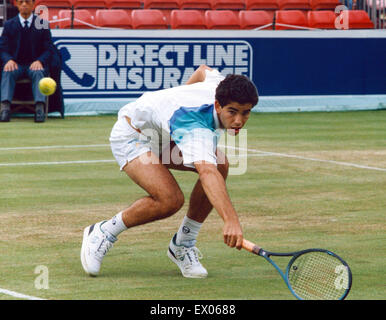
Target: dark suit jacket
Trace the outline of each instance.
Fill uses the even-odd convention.
[[[35,22],[38,17],[34,16],[31,26],[32,47],[31,56],[33,61],[38,60],[42,63],[44,67],[49,74],[57,83],[57,90],[54,95],[49,97],[49,112],[58,111],[64,116],[64,106],[61,86],[60,85],[61,61],[60,53],[54,45],[51,38],[51,32],[49,28],[36,29]],[[2,65],[0,69],[10,60],[16,60],[20,47],[22,26],[20,22],[18,14],[17,16],[5,22],[5,23],[0,41],[0,59]],[[39,21],[36,25],[42,25]]]
[[[21,43],[21,34],[22,26],[19,19],[19,15],[5,22],[2,34],[2,39],[0,55],[3,65],[12,59],[16,61],[19,51]],[[51,55],[51,44],[52,46],[51,32],[49,28],[36,28],[35,24],[37,17],[34,16],[31,26],[31,53],[32,61],[39,60],[45,68],[48,68]],[[38,25],[42,25],[39,22]]]

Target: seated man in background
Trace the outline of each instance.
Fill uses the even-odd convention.
[[[46,97],[40,93],[38,86],[39,81],[45,76],[52,51],[51,49],[52,45],[51,33],[48,24],[44,25],[41,21],[37,21],[37,16],[33,14],[35,3],[33,0],[16,0],[15,2],[20,14],[5,23],[1,38],[0,55],[1,61],[3,66],[1,82],[1,97],[0,122],[6,122],[10,121],[11,103],[15,88],[16,81],[22,77],[29,77],[32,82],[32,89],[35,103],[35,122],[45,122],[45,105]]]

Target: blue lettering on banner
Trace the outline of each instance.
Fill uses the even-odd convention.
[[[147,91],[169,88],[185,83],[197,67],[204,64],[217,69],[224,75],[233,73],[242,74],[252,78],[252,59],[253,55],[252,48],[248,42],[239,40],[176,40],[100,39],[86,39],[78,38],[73,40],[69,39],[58,39],[54,41],[62,56],[62,68],[61,83],[65,97],[76,97],[129,96],[136,97]]]

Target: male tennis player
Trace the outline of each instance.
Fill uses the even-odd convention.
[[[255,86],[247,77],[240,75],[230,75],[225,78],[217,71],[206,66],[200,66],[192,75],[185,85],[143,94],[139,99],[124,106],[118,113],[118,119],[112,130],[110,137],[112,152],[121,168],[130,178],[147,192],[148,196],[139,199],[130,206],[107,221],[102,221],[85,228],[81,252],[81,261],[85,272],[92,276],[98,275],[102,260],[121,232],[133,227],[171,216],[181,208],[184,202],[184,195],[169,169],[190,170],[198,173],[199,178],[191,194],[188,211],[178,231],[171,239],[167,253],[170,259],[178,265],[184,277],[201,278],[207,277],[207,271],[200,263],[200,251],[194,246],[202,224],[214,206],[224,222],[223,233],[224,242],[230,247],[235,247],[240,250],[242,246],[243,235],[237,214],[228,195],[225,182],[228,172],[228,163],[226,157],[217,147],[219,136],[219,130],[225,130],[236,135],[249,118],[251,110],[258,102],[258,94]]]

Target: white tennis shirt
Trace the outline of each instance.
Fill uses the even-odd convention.
[[[218,85],[224,78],[217,70],[205,70],[206,76],[205,81],[187,85],[182,85],[177,87],[144,93],[140,98],[133,102],[128,104],[121,108],[118,114],[118,118],[123,118],[126,116],[130,118],[132,126],[140,130],[142,134],[151,138],[160,141],[173,140],[178,146],[182,153],[184,166],[193,167],[193,163],[199,161],[205,161],[216,164],[216,150],[220,132],[220,125],[218,117],[214,107],[215,97],[215,92]]]

